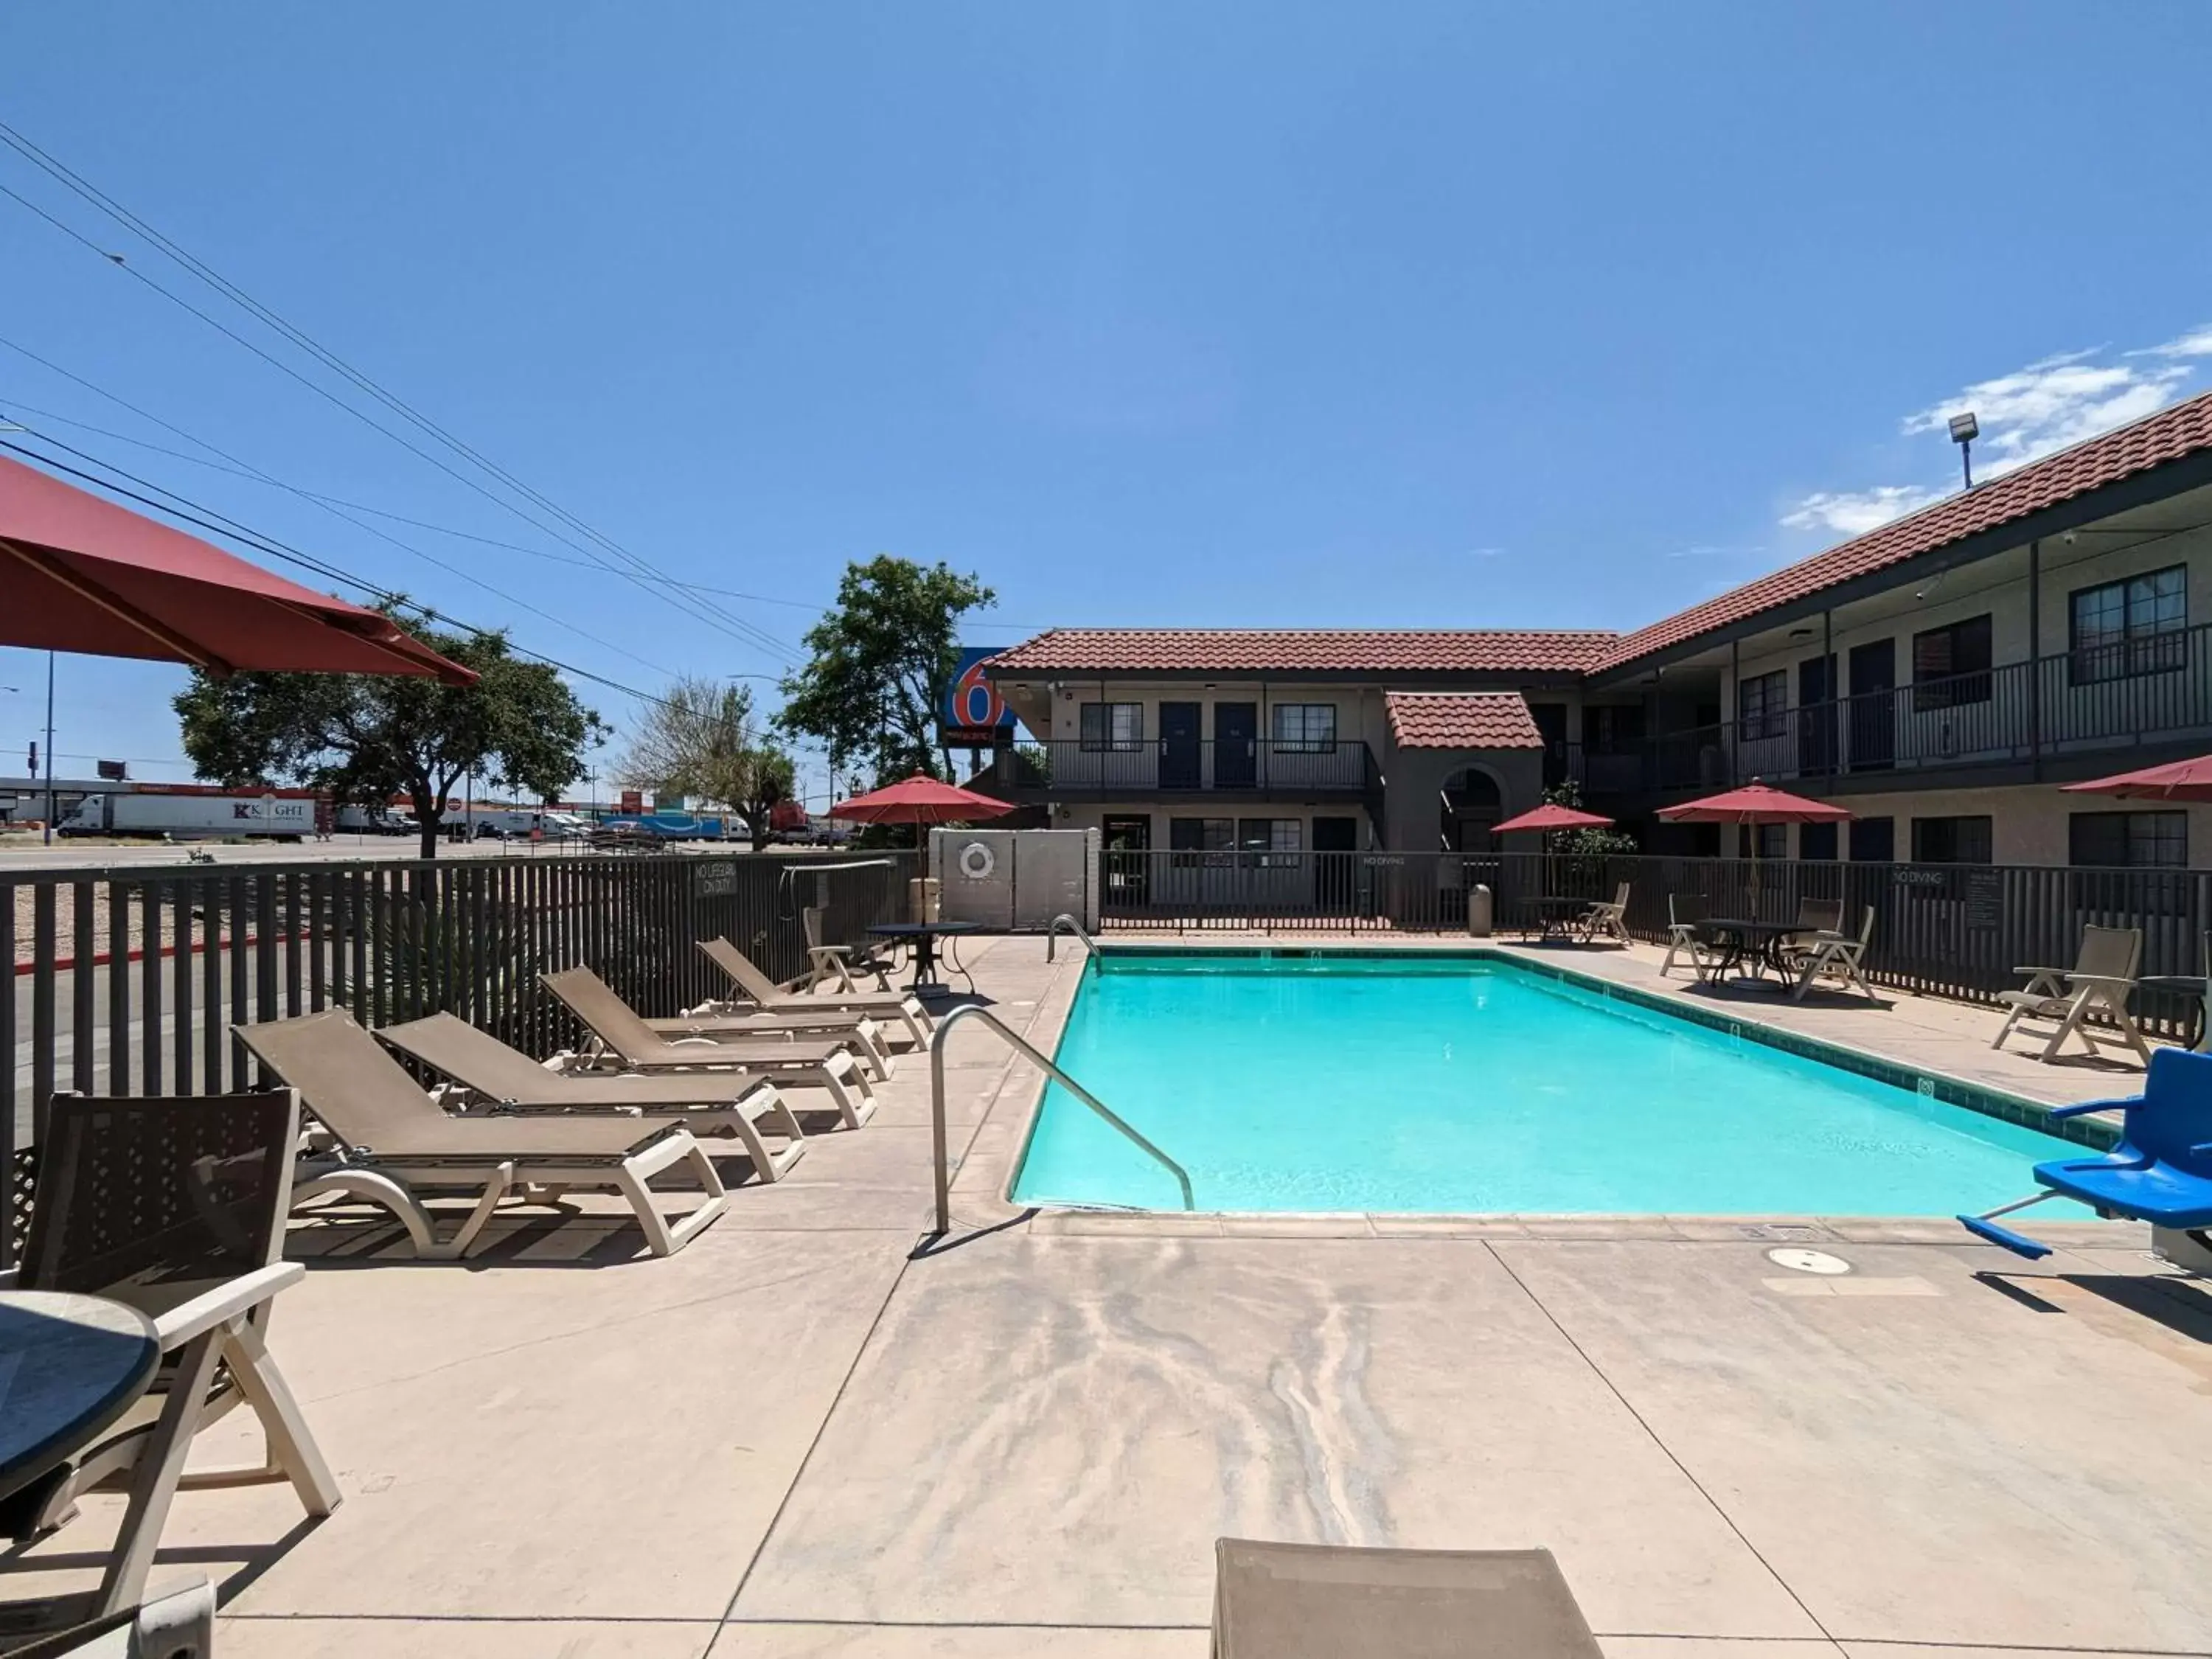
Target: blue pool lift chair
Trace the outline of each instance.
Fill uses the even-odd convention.
[[[2034,1166],[2033,1176],[2045,1190],[1979,1215],[1960,1214],[1958,1218],[1972,1234],[2033,1260],[2047,1256],[2051,1249],[1998,1224],[1996,1218],[2055,1197],[2069,1197],[2089,1205],[2104,1216],[2140,1220],[2189,1234],[2198,1244],[2212,1248],[2205,1230],[2212,1228],[2212,1055],[2164,1048],[2152,1057],[2142,1097],[2088,1102],[2053,1109],[2052,1118],[2067,1118],[2115,1108],[2124,1112],[2121,1143],[2104,1156],[2050,1161]]]

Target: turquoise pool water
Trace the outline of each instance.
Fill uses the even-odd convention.
[[[1200,1210],[1294,1212],[1948,1215],[2030,1191],[2029,1164],[2082,1148],[2011,1123],[1492,960],[1227,957],[1115,952],[1087,973],[1056,1056],[1063,1066],[1188,1170]],[[1039,1115],[1013,1190],[1018,1201],[1180,1209],[1174,1179],[1054,1085]]]

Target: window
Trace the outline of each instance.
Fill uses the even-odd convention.
[[[1143,704],[1135,702],[1088,702],[1080,706],[1080,746],[1082,752],[1127,752],[1143,747]]]
[[[1297,753],[1327,753],[1334,751],[1336,741],[1336,707],[1333,704],[1279,703],[1273,706],[1271,719],[1273,744],[1278,751]]]
[[[2069,681],[2077,686],[2181,668],[2186,659],[2186,568],[2178,566],[2120,581],[2075,591],[2069,598]]]
[[[1243,854],[1242,860],[1245,867],[1290,867],[1297,866],[1303,846],[1303,822],[1298,819],[1270,819],[1248,818],[1237,820],[1237,842]]]
[[[1801,825],[1799,832],[1799,857],[1809,860],[1835,860],[1838,855],[1838,825],[1833,823],[1809,823]]]
[[[1912,819],[1912,855],[1914,862],[1943,864],[1990,864],[1992,860],[1991,817],[1985,816],[1963,816]]]
[[[1745,741],[1782,737],[1784,733],[1787,706],[1787,671],[1777,671],[1745,679],[1738,685],[1740,737]]]
[[[1599,754],[1629,754],[1639,751],[1644,733],[1644,711],[1642,706],[1589,705],[1583,708],[1584,745],[1586,752]]]
[[[2079,867],[2187,867],[2187,814],[2179,811],[2109,811],[2074,813],[2069,818],[2069,863]]]
[[[1917,713],[1990,702],[1991,693],[1992,617],[1988,613],[1912,635],[1912,707]]]
[[[1787,858],[1787,825],[1778,823],[1755,825],[1739,825],[1738,857],[1748,858],[1753,855],[1753,837],[1756,836],[1757,857],[1762,860],[1782,860]]]
[[[1853,862],[1890,862],[1894,859],[1894,823],[1891,817],[1858,818],[1850,824],[1850,854]]]
[[[1236,821],[1227,818],[1171,817],[1169,825],[1171,866],[1176,868],[1218,867],[1233,864],[1233,850],[1236,845]]]

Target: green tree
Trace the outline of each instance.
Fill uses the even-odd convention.
[[[953,769],[950,753],[936,743],[938,701],[957,665],[957,628],[965,613],[994,605],[995,593],[973,576],[888,556],[848,565],[835,607],[804,637],[811,660],[781,684],[786,703],[777,722],[786,732],[816,738],[826,746],[832,768],[842,771],[850,763],[871,767],[878,786],[917,770],[948,779]]]
[[[643,707],[617,769],[626,783],[641,788],[701,797],[732,811],[744,823],[756,851],[768,833],[769,812],[794,792],[795,762],[765,733],[755,716],[750,690],[708,678],[686,677],[671,685],[658,702]]]
[[[181,720],[183,746],[198,776],[231,787],[284,783],[326,790],[342,805],[380,805],[403,792],[412,799],[424,859],[434,858],[446,800],[456,784],[472,774],[495,786],[550,800],[582,772],[584,750],[606,730],[596,714],[580,705],[551,666],[516,658],[501,634],[457,635],[410,626],[410,631],[441,654],[478,672],[478,682],[465,689],[426,678],[246,672],[216,679],[198,670],[173,705]]]
[[[1616,827],[1590,827],[1547,832],[1547,850],[1554,854],[1591,855],[1632,854],[1638,852],[1638,843],[1635,836]],[[1543,791],[1543,802],[1577,811],[1586,811],[1578,783],[1570,779]]]

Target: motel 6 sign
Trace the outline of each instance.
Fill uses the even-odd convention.
[[[940,742],[947,747],[989,747],[1011,742],[1014,719],[999,690],[984,677],[983,665],[994,653],[991,648],[963,647],[952,680],[945,690],[939,703]]]

